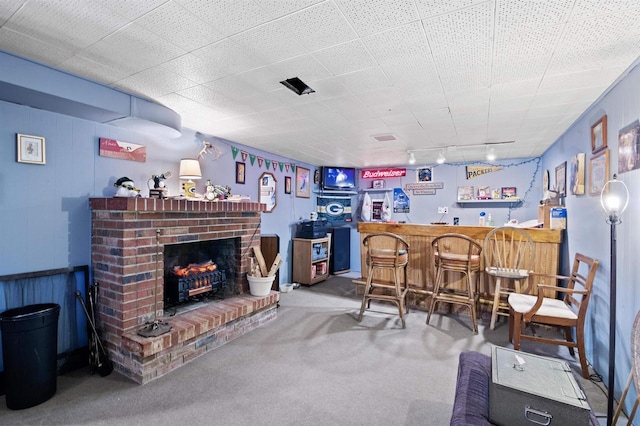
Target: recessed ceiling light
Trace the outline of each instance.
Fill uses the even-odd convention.
[[[314,93],[315,91],[297,77],[293,77],[279,82],[283,85],[299,95]]]

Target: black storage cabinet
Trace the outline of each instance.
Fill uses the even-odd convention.
[[[7,310],[0,314],[0,329],[2,334],[3,359],[5,376],[6,404],[8,408],[16,410],[28,408],[39,404],[49,399],[56,393],[57,381],[57,336],[60,305],[50,303],[46,304],[36,304]]]

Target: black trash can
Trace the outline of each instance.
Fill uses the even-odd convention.
[[[50,303],[46,304],[36,304],[8,310],[0,314],[0,329],[2,333],[2,341],[5,378],[6,404],[8,408],[16,410],[28,408],[39,404],[49,399],[56,393],[57,379],[57,334],[60,305]]]

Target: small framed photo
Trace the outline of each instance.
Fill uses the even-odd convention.
[[[607,146],[607,117],[605,113],[595,124],[591,125],[591,137],[592,153],[594,154],[606,148]]]
[[[570,188],[571,194],[576,195],[583,195],[585,192],[585,175],[586,153],[579,153],[572,157],[571,163],[570,182]]]
[[[609,150],[606,149],[595,155],[590,159],[589,184],[589,195],[600,195],[604,186],[609,179]]]
[[[236,183],[239,184],[245,184],[246,167],[245,163],[241,162],[236,162]]]
[[[306,168],[298,166],[296,168],[295,197],[310,198],[310,181],[311,183],[310,174],[310,170]]]
[[[291,177],[289,176],[285,176],[284,185],[284,193],[287,194],[291,194]]]
[[[517,198],[517,188],[515,187],[502,187],[501,190],[501,198],[504,199],[512,199]]]
[[[384,189],[385,183],[385,181],[381,179],[379,180],[373,180],[372,183],[372,189]]]
[[[555,188],[559,196],[564,197],[566,196],[566,166],[567,164],[566,161],[556,167],[555,172],[555,176],[556,188]]]
[[[17,162],[35,164],[46,164],[45,138],[41,137],[23,134],[17,134]]]
[[[314,173],[314,184],[319,184],[320,180],[320,173],[319,169],[316,169]]]
[[[418,168],[416,171],[417,182],[432,182],[433,180],[433,168],[431,167],[421,167],[423,168]]]

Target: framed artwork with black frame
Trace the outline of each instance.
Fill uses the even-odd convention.
[[[555,176],[556,190],[559,196],[564,197],[566,196],[566,166],[567,162],[565,161],[556,167],[555,172]]]
[[[284,185],[284,193],[287,194],[291,194],[291,177],[289,176],[285,176]]]
[[[245,163],[241,162],[236,162],[236,183],[239,184],[245,184],[246,167]]]

